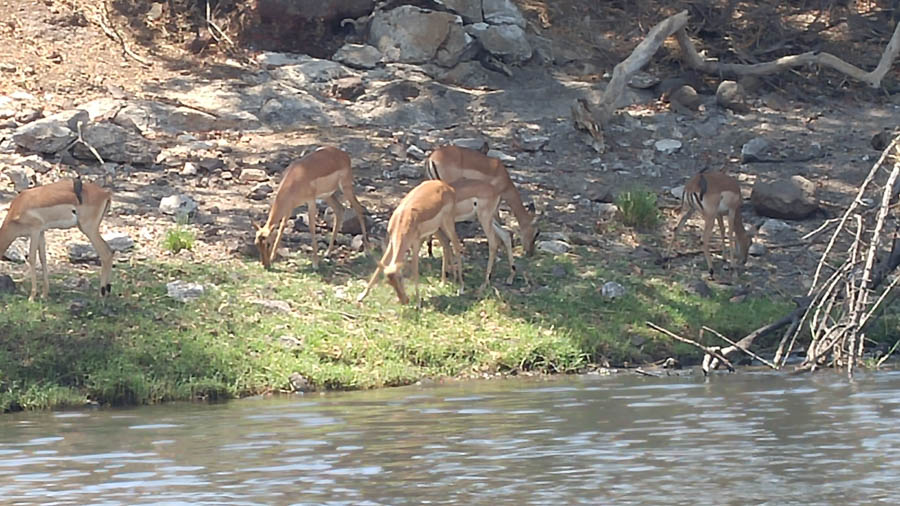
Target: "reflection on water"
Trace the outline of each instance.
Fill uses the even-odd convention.
[[[756,372],[710,377],[650,378],[633,376],[560,378],[551,380],[512,380],[263,400],[254,399],[217,405],[178,404],[129,410],[15,414],[0,417],[0,497],[4,503],[43,504],[227,503],[232,504],[344,504],[497,503],[587,504],[670,503],[715,504],[850,504],[897,503],[894,481],[900,476],[900,372],[871,374],[849,384],[845,377],[827,373],[793,376]]]

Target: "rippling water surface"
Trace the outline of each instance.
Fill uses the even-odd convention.
[[[648,378],[629,375],[570,377],[547,380],[508,380],[274,399],[252,399],[216,405],[182,404],[123,410],[0,415],[0,500],[4,504],[137,504],[141,503],[240,504],[580,504],[897,504],[900,466],[900,372],[869,374],[853,382],[829,373],[793,376],[756,372],[711,377]]]

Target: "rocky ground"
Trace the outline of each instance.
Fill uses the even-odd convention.
[[[246,255],[252,234],[251,219],[262,220],[283,168],[305,150],[324,143],[340,146],[353,156],[359,198],[372,217],[375,235],[382,234],[395,203],[423,178],[421,160],[433,147],[462,138],[483,139],[505,160],[526,201],[535,202],[544,232],[557,232],[567,242],[584,246],[588,253],[626,258],[636,274],[655,265],[672,225],[677,200],[671,191],[700,169],[724,167],[741,180],[747,198],[754,184],[800,174],[816,184],[822,211],[804,220],[767,225],[756,240],[768,247],[749,261],[746,280],[755,289],[793,296],[806,284],[820,246],[786,248],[772,247],[793,242],[845,207],[878,154],[869,144],[873,134],[896,125],[897,101],[827,72],[803,74],[815,85],[787,89],[772,81],[746,82],[749,110],[738,113],[715,105],[716,78],[697,81],[702,105],[695,115],[671,112],[652,89],[627,88],[620,115],[608,135],[609,151],[599,155],[572,126],[570,107],[577,97],[595,101],[601,92],[603,75],[639,41],[641,31],[623,30],[586,41],[583,11],[546,13],[538,2],[520,2],[531,29],[552,49],[542,51],[537,42],[531,58],[489,70],[477,61],[465,61],[448,71],[430,64],[351,62],[352,66],[302,55],[248,50],[197,54],[159,38],[149,44],[120,29],[131,49],[152,64],[148,67],[123,54],[122,45],[105,34],[96,20],[98,13],[74,0],[0,0],[0,11],[14,14],[0,24],[0,167],[11,183],[0,187],[0,202],[8,203],[21,186],[54,180],[76,170],[114,190],[115,203],[103,231],[128,235],[137,246],[118,256],[120,263],[168,256],[161,239],[175,218],[159,209],[163,198],[182,194],[198,204],[190,224],[200,236],[194,251],[179,253],[203,262]],[[657,192],[667,220],[657,231],[639,233],[622,226],[603,207],[622,190],[642,186]],[[107,163],[100,167],[83,147],[73,147],[75,159],[46,144],[73,141],[75,132],[13,138],[41,125],[66,124],[76,109],[87,110],[92,127],[83,138],[100,149]],[[66,262],[66,243],[83,240],[76,231],[48,233],[51,264]],[[753,139],[763,138],[762,162],[741,163],[741,147]],[[676,260],[674,268],[699,274],[705,270],[701,255]],[[658,62],[649,70],[655,79],[676,76],[673,66]],[[288,236],[290,249],[309,247],[301,231]],[[700,245],[697,220],[684,232],[688,243]],[[745,220],[756,227],[767,221],[745,205]],[[24,266],[3,266],[23,277]],[[543,17],[553,14],[552,27]],[[350,234],[341,239],[349,247]]]

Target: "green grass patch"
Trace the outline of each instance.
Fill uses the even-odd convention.
[[[619,193],[615,199],[615,203],[619,210],[622,221],[625,225],[645,230],[648,230],[656,227],[660,220],[660,212],[657,206],[657,195],[653,192],[649,190],[641,188],[636,188]]]
[[[191,250],[195,242],[195,234],[186,227],[188,221],[186,215],[182,215],[178,220],[175,226],[166,230],[165,236],[163,242],[163,248],[171,253],[176,254],[182,250]]]
[[[499,374],[580,372],[606,360],[615,365],[633,364],[673,356],[690,361],[697,351],[650,331],[643,322],[649,320],[693,338],[703,323],[736,338],[790,311],[791,303],[760,298],[731,304],[724,292],[705,299],[685,291],[662,270],[632,276],[608,257],[585,251],[558,257],[543,255],[518,261],[533,283],[527,287],[519,276],[513,288],[501,285],[509,267],[503,261],[495,268],[494,289],[480,296],[474,293],[484,274],[484,245],[472,245],[466,266],[467,293],[457,297],[455,285],[439,283],[440,259],[421,260],[422,309],[399,305],[392,290],[381,282],[360,308],[354,302],[375,266],[375,254],[327,262],[314,271],[305,255],[296,254],[267,272],[256,262],[222,262],[208,265],[173,261],[119,266],[114,270],[116,294],[105,301],[88,292],[69,290],[54,277],[49,300],[30,303],[22,294],[0,295],[0,388],[0,410],[41,409],[83,404],[130,405],[193,399],[222,399],[291,389],[290,376],[300,373],[315,389],[360,389],[409,384],[425,378],[463,378]],[[183,304],[166,296],[166,283],[178,279],[200,283],[207,287],[204,296]],[[599,290],[607,279],[626,285],[626,296],[606,300]],[[281,301],[289,306],[273,306],[265,301]]]

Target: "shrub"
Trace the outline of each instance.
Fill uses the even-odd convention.
[[[185,226],[187,220],[180,217],[176,226],[167,230],[163,244],[163,248],[173,253],[177,253],[184,249],[191,250],[194,244],[195,238],[194,233],[187,229]]]
[[[632,189],[621,193],[616,197],[615,202],[620,212],[623,224],[642,229],[647,229],[655,227],[658,223],[660,219],[660,213],[656,205],[657,197],[654,192],[644,189]]]

